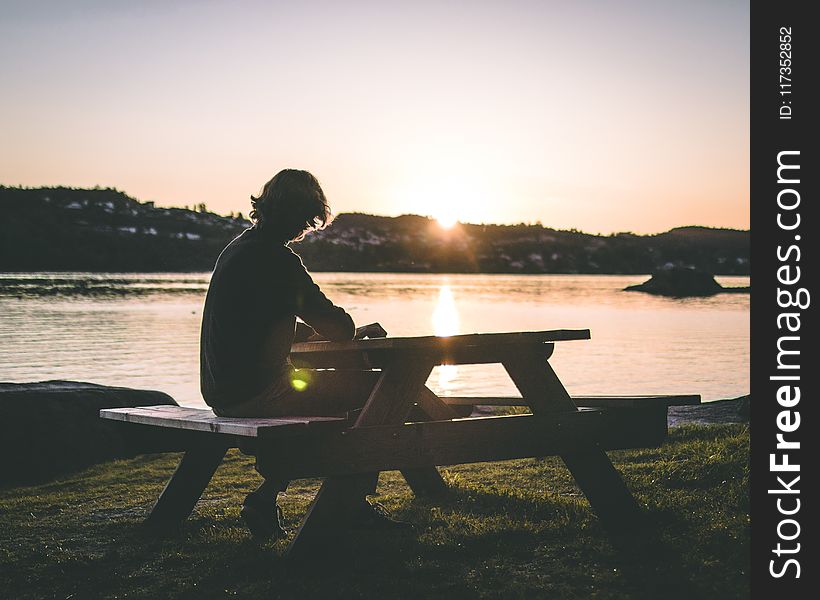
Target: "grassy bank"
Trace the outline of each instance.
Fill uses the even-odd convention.
[[[748,478],[749,432],[744,425],[676,428],[663,448],[610,453],[654,525],[659,537],[652,542],[615,548],[605,535],[559,459],[531,459],[444,469],[453,490],[451,497],[434,504],[415,500],[397,473],[382,474],[379,500],[399,516],[417,524],[416,533],[362,538],[330,564],[295,564],[280,557],[286,542],[256,545],[243,527],[238,514],[243,494],[258,482],[250,459],[232,451],[186,525],[162,538],[146,534],[140,524],[176,464],[177,455],[146,456],[100,465],[45,485],[0,489],[0,578],[3,598],[301,597],[338,597],[669,598],[740,598],[748,596],[749,523]],[[294,483],[282,501],[289,526],[295,526],[318,486],[314,480]]]

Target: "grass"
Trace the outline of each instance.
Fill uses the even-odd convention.
[[[358,597],[399,598],[719,598],[748,598],[749,530],[749,430],[745,425],[675,428],[662,448],[609,453],[658,532],[654,541],[613,546],[559,459],[530,459],[447,468],[442,471],[452,488],[451,496],[435,504],[415,499],[396,472],[381,475],[379,500],[400,517],[418,524],[415,532],[385,535],[365,534],[329,562],[295,562],[282,557],[286,541],[259,545],[251,540],[238,515],[242,498],[258,481],[250,459],[232,450],[185,525],[158,538],[140,525],[179,458],[175,455],[145,456],[99,465],[44,485],[0,489],[0,595],[6,598],[200,598],[223,597],[343,598]],[[295,481],[282,501],[289,526],[296,526],[318,486],[316,480]]]

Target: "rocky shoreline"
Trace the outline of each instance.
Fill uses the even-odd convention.
[[[99,418],[99,409],[104,408],[177,404],[171,396],[159,391],[133,389],[70,381],[48,381],[32,383],[0,383],[0,480],[3,485],[44,481],[56,475],[75,470],[103,461],[134,456],[140,453],[170,451],[174,449],[167,438],[148,428],[138,427],[123,427],[121,423],[106,421]]]
[[[670,406],[668,412],[668,426],[676,426],[690,424],[710,425],[719,424],[750,423],[750,394],[738,398],[706,402],[699,405],[683,406]]]

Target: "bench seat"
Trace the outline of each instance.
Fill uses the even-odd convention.
[[[252,438],[266,437],[272,433],[346,423],[346,419],[342,417],[321,417],[290,416],[273,418],[240,418],[218,417],[209,409],[170,405],[104,409],[100,410],[100,417],[106,419],[159,427],[221,434]]]
[[[639,409],[687,405],[696,405],[701,403],[701,395],[640,395],[636,396],[577,396],[572,398],[577,407],[584,407]],[[448,404],[454,406],[527,406],[526,401],[520,397],[480,397],[442,396],[442,400]]]
[[[649,447],[661,445],[668,435],[668,408],[672,406],[699,405],[702,398],[698,395],[638,395],[636,396],[579,396],[571,398],[579,409],[593,408],[605,411],[608,427],[600,441],[606,449],[619,449]],[[508,407],[527,406],[527,402],[521,397],[445,397],[441,398],[463,418],[474,414],[475,407]]]
[[[315,416],[288,416],[273,418],[240,418],[218,417],[209,409],[170,405],[126,408],[101,409],[100,418],[163,428],[229,435],[241,438],[266,438],[288,432],[310,431],[314,433],[326,428],[339,429],[350,423],[345,417]],[[605,446],[612,449],[661,444],[667,435],[667,410],[669,406],[700,404],[701,400],[699,395],[656,396],[604,397],[578,397],[572,398],[580,408],[594,408],[608,411],[609,433],[603,441]],[[475,406],[514,406],[527,405],[522,398],[508,397],[442,397],[444,401],[452,407],[463,418],[469,416]]]
[[[177,406],[152,406],[146,407],[104,409],[100,411],[101,418],[166,429],[179,435],[194,431],[200,444],[209,443],[223,453],[225,448],[236,445],[257,457],[257,466],[261,473],[268,470],[288,479],[342,475],[390,470],[400,470],[519,458],[556,455],[578,450],[605,438],[608,425],[605,411],[595,408],[582,408],[576,411],[547,415],[516,415],[447,419],[436,421],[407,422],[401,425],[350,428],[348,419],[336,417],[227,418],[215,416],[212,410]]]

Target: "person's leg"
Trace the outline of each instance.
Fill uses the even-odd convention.
[[[278,493],[286,488],[288,483],[266,478],[256,490],[248,494],[244,500],[240,514],[254,537],[262,539],[284,537],[285,533],[283,514],[278,504]]]
[[[214,411],[220,416],[247,418],[253,417],[312,416],[344,416],[346,412],[363,407],[380,375],[377,371],[363,371],[307,370],[293,370],[290,384],[286,392],[275,395],[266,391],[250,401]],[[278,494],[285,491],[289,483],[287,479],[267,476],[256,490],[248,494],[243,503],[242,515],[254,535],[258,537],[283,536],[281,509],[277,505]],[[375,493],[379,474],[362,476],[362,486],[365,496]],[[273,388],[280,391],[283,386],[277,385]]]
[[[292,371],[292,387],[282,396],[270,401],[266,409],[273,416],[344,416],[347,412],[362,408],[382,374],[378,371],[336,370],[321,370],[301,369]]]
[[[277,502],[279,493],[285,491],[290,483],[286,478],[266,477],[260,473],[263,478],[262,484],[255,490],[246,495],[240,514],[254,537],[259,539],[278,538],[285,536],[282,511]],[[270,406],[270,402],[263,393],[256,398],[248,402],[222,408],[215,408],[214,412],[217,416],[238,418],[269,417],[277,416]]]
[[[293,372],[292,377],[296,384],[292,386],[293,390],[275,401],[276,410],[280,412],[278,416],[294,415],[305,416],[343,416],[350,411],[362,408],[379,379],[381,373],[377,371],[333,370],[319,370],[301,369]],[[361,485],[365,496],[375,494],[378,482],[378,473],[361,475]]]
[[[247,495],[243,503],[245,505],[252,505],[260,508],[269,506],[276,503],[277,496],[280,492],[284,492],[289,484],[288,480],[265,478],[260,486],[255,490]]]
[[[299,382],[294,388],[299,391],[288,394],[280,409],[285,410],[283,414],[328,416],[333,415],[343,415],[350,410],[362,409],[382,374],[377,371],[333,370],[300,370],[294,372],[293,377]],[[372,529],[402,529],[410,527],[410,524],[393,519],[385,508],[377,502],[370,503],[365,498],[376,493],[379,473],[356,474],[355,489],[361,489],[362,497],[354,505],[347,524],[355,528]]]
[[[301,369],[292,371],[289,382],[284,384],[278,383],[251,400],[238,404],[213,410],[218,416],[271,418],[287,416],[343,416],[349,411],[361,408],[367,400],[382,373],[375,371],[339,370],[321,370]]]

